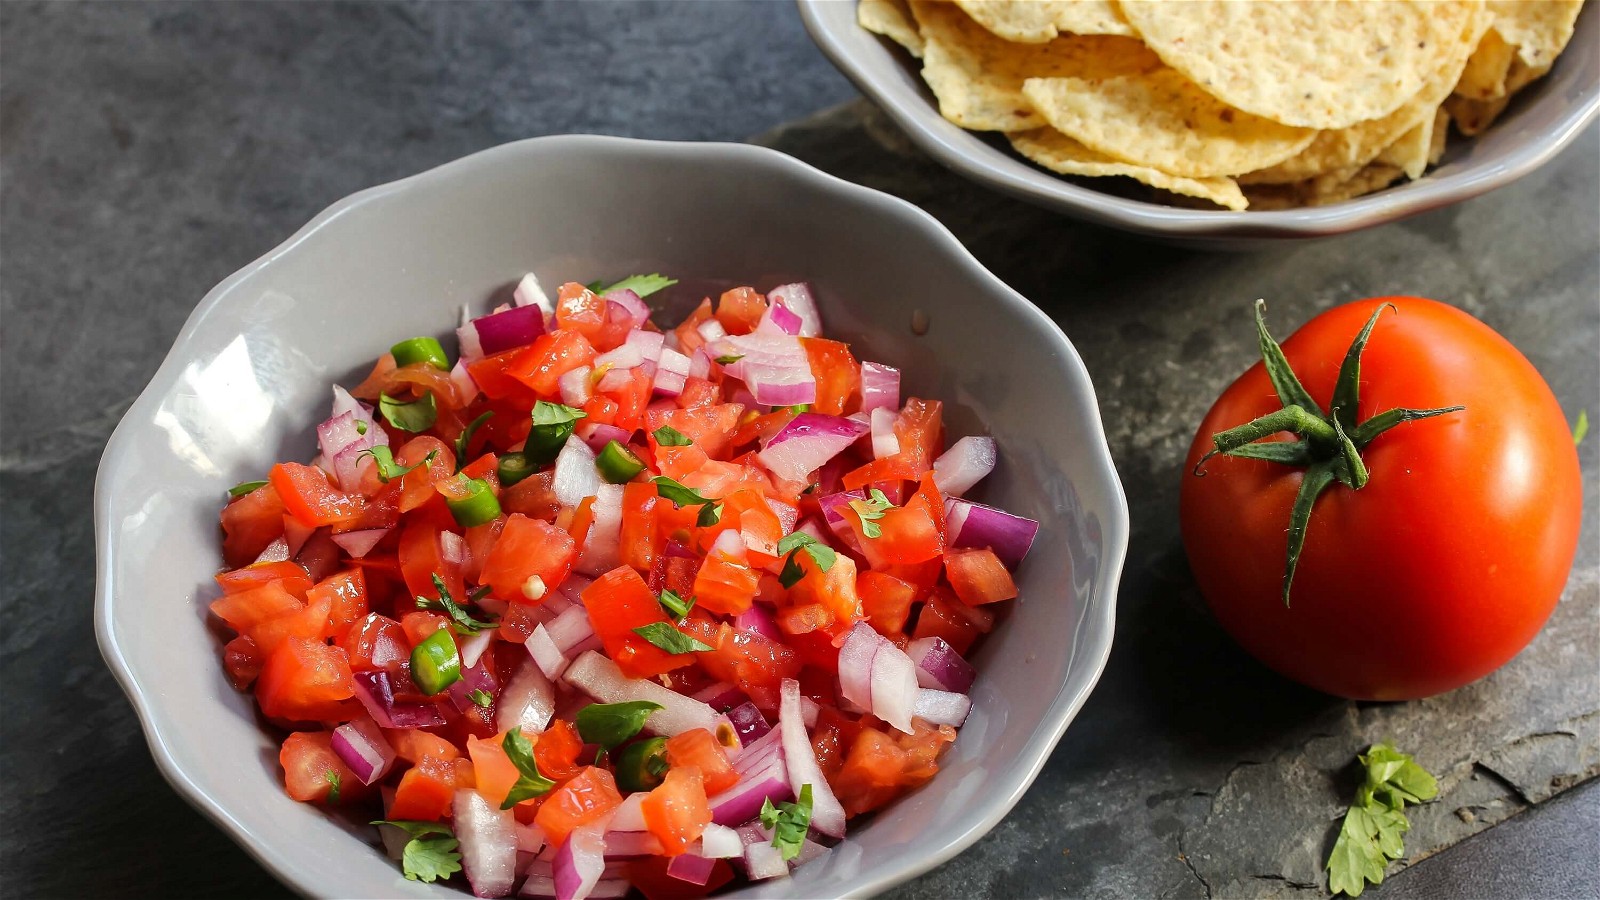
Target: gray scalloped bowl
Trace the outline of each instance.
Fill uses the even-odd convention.
[[[1042,521],[1039,538],[1019,574],[1022,595],[976,655],[975,710],[934,781],[873,817],[826,856],[783,880],[746,887],[737,896],[861,896],[880,891],[953,857],[1001,820],[1030,784],[1093,686],[1110,652],[1116,587],[1129,532],[1127,506],[1107,449],[1090,380],[1077,353],[1055,323],[979,265],[941,224],[904,201],[833,178],[777,152],[743,145],[668,143],[563,135],[504,145],[338,202],[280,246],[212,289],[192,314],[165,361],[113,434],[99,468],[95,500],[98,570],[96,625],[103,654],[135,705],[159,768],[175,787],[284,882],[309,896],[348,897],[464,897],[454,888],[407,881],[374,844],[376,834],[285,796],[276,760],[278,740],[255,716],[251,697],[230,688],[219,662],[219,639],[205,616],[221,554],[217,516],[228,486],[260,476],[275,460],[309,457],[331,382],[350,383],[397,338],[450,332],[463,302],[481,307],[530,269],[547,284],[652,271],[770,286],[802,278],[814,283],[828,331],[858,344],[860,354],[903,368],[909,393],[945,400],[950,433],[990,433],[998,440],[1002,464],[974,496]],[[909,327],[917,311],[928,316],[925,335]]]
[[[916,61],[897,45],[858,26],[854,0],[797,0],[804,25],[823,53],[927,154],[961,176],[1031,203],[1088,221],[1183,244],[1238,249],[1278,240],[1330,236],[1385,224],[1475,197],[1526,176],[1555,157],[1600,113],[1600,13],[1589,7],[1580,14],[1574,36],[1549,75],[1520,93],[1502,117],[1486,132],[1473,139],[1453,139],[1443,160],[1422,179],[1328,206],[1276,211],[1236,211],[1181,208],[1117,195],[1088,186],[1097,179],[1069,179],[1035,166],[1011,150],[1004,140],[964,130],[941,117],[936,101],[921,79]]]

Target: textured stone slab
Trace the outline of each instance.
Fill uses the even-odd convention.
[[[1292,685],[1243,656],[1209,618],[1188,573],[1176,529],[1180,461],[1201,415],[1219,391],[1253,360],[1248,303],[1263,296],[1280,335],[1334,302],[1386,293],[1416,293],[1457,303],[1501,331],[1541,368],[1569,414],[1600,408],[1600,266],[1596,259],[1596,130],[1545,171],[1478,201],[1357,235],[1242,254],[1203,253],[1141,242],[1060,218],[969,184],[924,157],[872,106],[858,101],[758,138],[836,175],[908,198],[947,224],[984,264],[1056,319],[1079,349],[1096,383],[1111,447],[1128,492],[1134,525],[1111,662],[1099,686],[1033,788],[1004,823],[968,854],[895,893],[895,897],[1044,895],[1272,897],[1325,894],[1322,868],[1357,777],[1354,755],[1376,740],[1391,739],[1441,776],[1441,799],[1415,811],[1407,845],[1411,864],[1600,772],[1600,557],[1592,514],[1563,602],[1533,645],[1499,673],[1448,695],[1412,704],[1342,702]],[[1596,442],[1582,447],[1586,508],[1597,508]]]

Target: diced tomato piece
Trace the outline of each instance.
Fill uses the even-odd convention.
[[[228,642],[224,648],[224,665],[235,688],[242,691],[248,688],[259,674],[264,663],[264,656],[249,636],[240,634]]]
[[[933,636],[941,637],[959,653],[965,654],[979,636],[991,630],[993,623],[993,614],[981,608],[969,606],[942,589],[936,591],[922,607],[912,637],[916,639]]]
[[[633,432],[643,425],[646,409],[651,399],[653,388],[653,376],[647,373],[643,367],[632,368],[629,380],[623,387],[610,392],[605,396],[617,405],[612,420],[612,424],[629,432]]]
[[[468,365],[468,372],[485,396],[493,400],[524,400],[522,406],[530,409],[537,398],[527,386],[511,375],[508,371],[525,348],[518,347],[485,357]]]
[[[435,574],[440,577],[455,600],[459,603],[466,597],[459,565],[446,563],[440,541],[441,530],[434,522],[416,517],[405,525],[401,533],[398,552],[400,565],[406,587],[411,596],[436,597],[439,591],[432,581]]]
[[[264,655],[269,656],[288,638],[297,637],[320,642],[330,633],[330,616],[332,609],[333,597],[327,592],[317,592],[310,597],[302,609],[273,617],[250,628],[248,634]]]
[[[520,772],[504,751],[503,747],[504,733],[500,733],[489,739],[470,738],[467,743],[468,754],[473,764],[476,790],[497,807],[504,803],[510,791],[520,776]],[[531,798],[523,803],[534,803]]]
[[[931,469],[933,461],[941,454],[943,446],[942,402],[924,400],[914,397],[908,399],[894,425],[894,430],[901,448],[900,456],[906,457],[923,474]]]
[[[852,524],[864,553],[874,566],[911,564],[938,557],[944,549],[943,533],[926,495],[919,490],[904,506],[887,508],[876,522],[879,537],[868,538],[857,511],[849,505],[840,509],[843,514]]]
[[[518,514],[549,521],[555,518],[561,507],[553,489],[554,474],[553,470],[532,475],[510,487],[504,489],[500,497],[501,508],[508,514]]]
[[[567,720],[557,719],[534,741],[534,758],[541,772],[551,779],[561,781],[576,775],[580,768],[577,761],[583,750],[583,743],[575,727]]]
[[[305,590],[312,586],[304,568],[296,561],[288,561],[256,563],[216,575],[215,579],[225,594],[240,593],[261,587],[273,581],[282,582],[284,587],[297,597],[303,598]]]
[[[282,517],[285,513],[284,503],[271,482],[233,501],[222,510],[221,523],[224,534],[224,561],[231,567],[248,566],[275,540],[283,535]]]
[[[790,635],[798,635],[831,628],[835,620],[831,611],[825,606],[819,603],[809,603],[796,606],[787,607],[778,611],[776,618],[780,629]]]
[[[278,759],[284,771],[286,793],[296,801],[320,803],[328,802],[335,784],[339,785],[339,803],[342,804],[359,797],[366,787],[355,774],[340,758],[331,746],[332,736],[331,732],[294,732],[283,743]]]
[[[620,534],[620,552],[623,563],[642,571],[649,571],[654,568],[656,555],[659,550],[660,538],[657,528],[656,509],[660,501],[656,486],[649,482],[632,482],[625,485],[623,491],[623,507]]]
[[[582,405],[582,409],[586,412],[585,422],[591,424],[604,424],[609,425],[615,422],[620,407],[616,401],[603,395],[596,395]]]
[[[676,404],[679,408],[686,409],[698,408],[716,405],[722,402],[721,390],[717,384],[704,379],[689,377],[686,381],[685,386],[676,400]]]
[[[717,405],[680,409],[652,409],[645,415],[645,426],[652,434],[664,426],[669,426],[689,437],[695,446],[712,459],[724,459],[731,446],[730,439],[744,410],[743,404],[723,403]]]
[[[415,765],[430,757],[445,761],[457,759],[461,755],[459,750],[449,741],[439,736],[415,729],[383,729],[384,736],[396,753],[398,758]]]
[[[559,377],[569,371],[590,364],[596,355],[594,349],[580,332],[569,330],[541,335],[533,345],[521,351],[505,372],[542,396],[556,396],[559,392]]]
[[[422,610],[414,610],[403,615],[400,621],[409,643],[414,647],[438,631],[448,627],[449,620],[441,614]]]
[[[768,302],[764,296],[750,287],[737,287],[722,294],[718,301],[715,317],[729,334],[742,335],[754,331],[768,307]]]
[[[276,580],[257,588],[223,596],[210,604],[211,611],[236,631],[243,633],[268,620],[304,609],[305,603],[285,589],[283,580]]]
[[[800,662],[793,649],[753,631],[736,631],[725,624],[718,624],[707,618],[691,617],[681,629],[714,649],[696,654],[701,666],[717,680],[733,683],[749,694],[766,693],[776,689],[783,678],[795,676],[799,672]]]
[[[868,571],[858,575],[857,586],[863,609],[869,622],[878,632],[885,635],[902,633],[909,617],[911,605],[917,594],[917,587],[886,572]]]
[[[674,766],[669,770],[662,783],[646,795],[641,805],[643,816],[648,830],[659,840],[668,855],[677,855],[686,851],[693,842],[699,838],[711,821],[711,813],[701,771],[693,766],[683,767]]]
[[[592,625],[610,657],[627,676],[635,678],[651,677],[692,663],[695,657],[690,654],[668,654],[637,634],[634,629],[651,623],[668,621],[656,597],[638,573],[628,566],[620,566],[597,579],[583,591],[582,598]]]
[[[505,600],[523,603],[538,603],[523,592],[525,584],[535,576],[541,579],[548,591],[553,591],[566,579],[577,554],[576,544],[568,533],[546,521],[515,514],[507,519],[483,566],[480,581],[490,586],[495,596]]]
[[[385,670],[395,675],[409,659],[411,645],[400,623],[377,613],[371,613],[351,624],[338,636],[338,646],[345,650],[353,671]]]
[[[905,763],[901,776],[901,783],[909,787],[917,786],[931,779],[937,771],[936,759],[946,746],[954,741],[957,733],[955,728],[947,725],[934,726],[920,719],[913,719],[913,734],[895,733],[895,740],[906,753]]]
[[[300,637],[290,637],[269,655],[257,681],[256,695],[262,711],[267,717],[292,721],[326,721],[346,718],[352,706],[340,702],[353,698],[355,690],[352,674],[343,650],[314,640]]]
[[[695,350],[704,345],[706,341],[697,333],[699,325],[713,316],[711,299],[705,298],[694,311],[672,330],[677,337],[681,353],[692,356]]]
[[[953,549],[946,552],[944,558],[947,577],[956,595],[965,603],[972,606],[1012,599],[1018,596],[1018,590],[1007,568],[989,548],[979,549]]]
[[[453,478],[456,459],[453,449],[442,441],[430,435],[422,435],[410,440],[395,453],[396,462],[403,466],[417,466],[401,478],[401,491],[399,506],[401,512],[410,512],[434,499],[436,484]],[[420,465],[431,458],[427,465]]]
[[[831,611],[834,621],[832,632],[841,635],[864,617],[857,591],[857,569],[854,559],[839,553],[826,572],[808,552],[794,554],[794,560],[805,574],[790,590],[790,599],[796,605],[819,604]]]
[[[859,722],[828,706],[823,706],[819,713],[816,727],[812,731],[812,745],[822,772],[832,785],[837,774],[844,765],[846,757],[862,728]]]
[[[425,756],[402,776],[387,814],[389,818],[397,820],[439,821],[452,811],[455,792],[460,788],[473,786],[471,764],[464,760]]]
[[[606,308],[607,301],[580,283],[568,282],[559,287],[555,313],[557,328],[573,330],[591,339],[603,329],[607,321]]]
[[[279,463],[272,468],[269,478],[282,500],[286,511],[302,524],[312,527],[335,524],[359,515],[363,505],[363,498],[358,494],[345,493],[332,484],[326,472],[318,468],[294,463]]]
[[[673,768],[692,767],[699,771],[703,779],[704,795],[714,796],[738,783],[739,777],[722,748],[710,731],[704,728],[695,728],[680,733],[666,740],[665,750],[668,761]]]
[[[844,762],[830,783],[848,815],[857,815],[880,807],[902,793],[901,776],[905,768],[907,754],[890,737],[874,729],[863,728],[852,745]]]
[[[695,578],[692,594],[699,606],[711,611],[735,616],[749,609],[759,586],[759,575],[752,569],[714,549],[702,563]]]
[[[696,445],[687,446],[653,446],[652,452],[655,466],[662,475],[681,481],[704,465],[709,459],[706,453]]]
[[[816,380],[816,399],[812,405],[814,411],[831,415],[843,415],[847,409],[859,408],[860,367],[845,343],[813,337],[799,339],[806,352],[813,376]]]
[[[540,806],[535,820],[552,846],[559,846],[564,843],[572,830],[600,819],[620,805],[622,800],[611,774],[603,769],[590,766],[547,795]]]
[[[335,630],[328,633],[337,633],[366,615],[368,610],[368,598],[365,578],[361,568],[350,568],[332,575],[319,583],[308,592],[308,603],[313,602],[319,594],[327,593],[330,601],[329,623]]]

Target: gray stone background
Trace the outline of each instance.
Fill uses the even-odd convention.
[[[1251,361],[1247,302],[1265,295],[1280,334],[1338,301],[1382,293],[1414,292],[1457,303],[1502,332],[1543,371],[1568,413],[1600,418],[1600,134],[1594,129],[1545,170],[1485,198],[1363,234],[1230,256],[1175,249],[1080,225],[980,190],[919,157],[812,48],[788,3],[542,3],[486,5],[258,3],[0,4],[0,677],[8,704],[0,731],[0,894],[17,897],[283,895],[283,889],[174,794],[155,771],[130,708],[100,660],[92,634],[91,480],[105,440],[202,294],[339,197],[500,142],[539,134],[585,132],[690,140],[760,140],[840,176],[910,198],[944,221],[991,270],[1052,314],[1079,348],[1093,377],[1135,519],[1114,651],[1103,680],[1032,789],[1003,824],[958,859],[893,893],[894,897],[1216,897],[1324,895],[1320,867],[1353,784],[1352,757],[1372,741],[1390,737],[1442,777],[1442,799],[1414,811],[1408,862],[1373,897],[1600,897],[1600,786],[1600,700],[1600,554],[1593,512],[1600,497],[1600,439],[1581,447],[1587,510],[1580,555],[1561,606],[1533,645],[1499,673],[1446,696],[1409,704],[1353,704],[1284,682],[1239,653],[1209,619],[1188,575],[1175,524],[1179,463],[1194,426],[1214,396]]]

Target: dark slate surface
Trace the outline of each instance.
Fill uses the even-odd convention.
[[[106,438],[203,292],[343,195],[512,138],[575,130],[678,139],[739,139],[855,96],[807,41],[787,4],[253,5],[0,5],[0,383],[0,670],[9,703],[0,744],[3,892],[15,897],[282,895],[282,889],[161,782],[127,704],[99,659],[92,635],[91,475]],[[972,850],[895,896],[1230,896],[1312,893],[1346,783],[1343,767],[1367,741],[1391,736],[1443,776],[1444,798],[1418,811],[1408,843],[1414,860],[1482,831],[1461,846],[1396,875],[1376,896],[1600,896],[1600,790],[1591,785],[1545,800],[1600,771],[1600,559],[1591,515],[1568,594],[1544,633],[1510,666],[1480,684],[1419,704],[1379,705],[1338,702],[1287,684],[1238,654],[1204,614],[1175,534],[1176,466],[1194,423],[1216,392],[1248,363],[1246,301],[1265,294],[1282,332],[1329,304],[1359,295],[1409,290],[1455,301],[1501,330],[1545,372],[1566,410],[1600,412],[1600,268],[1596,261],[1600,144],[1594,130],[1546,171],[1482,200],[1363,235],[1231,257],[1172,250],[1066,222],[971,187],[915,156],[882,121],[853,106],[764,139],[834,173],[907,196],[945,220],[988,266],[1055,316],[1086,357],[1136,521],[1113,656],[1103,682],[1018,810]],[[1586,506],[1596,508],[1594,440],[1583,448]]]

